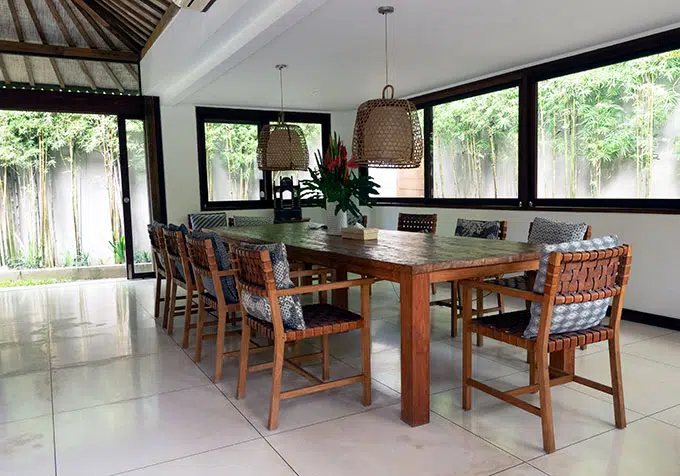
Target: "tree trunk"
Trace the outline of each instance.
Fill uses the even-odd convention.
[[[565,192],[564,198],[568,198],[570,193],[570,177],[569,154],[569,116],[568,118],[569,113],[568,110],[565,110],[563,116],[563,123],[564,161]]]
[[[577,194],[578,182],[578,173],[576,159],[576,103],[574,99],[572,102],[571,127],[571,151],[572,185],[571,198],[575,198]]]
[[[556,175],[557,163],[557,114],[554,110],[553,115],[553,129],[551,146],[552,152],[552,198],[555,198],[556,192],[556,181],[557,173]]]
[[[489,131],[490,149],[492,165],[493,180],[494,192],[494,198],[498,198],[498,194],[497,171],[497,160],[495,148],[494,136],[493,132]]]
[[[645,197],[648,198],[651,196],[652,179],[652,167],[654,152],[654,97],[653,82],[650,85],[648,116],[647,141],[648,141],[647,149],[646,170],[646,180]]]

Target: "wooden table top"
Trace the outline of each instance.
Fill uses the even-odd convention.
[[[405,269],[412,274],[417,274],[447,269],[487,266],[538,259],[541,247],[533,244],[503,240],[492,240],[460,237],[440,236],[430,234],[381,230],[377,240],[363,241],[353,240],[327,234],[325,230],[311,230],[308,223],[293,223],[261,226],[232,228],[222,227],[211,229],[228,242],[272,243],[282,241],[290,251],[315,252],[331,255],[340,262],[345,261],[358,265],[364,262],[394,266]]]

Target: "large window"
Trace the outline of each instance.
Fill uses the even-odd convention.
[[[675,51],[637,59],[539,82],[537,198],[582,199],[617,199],[680,198],[680,51]]]
[[[263,175],[262,171],[258,170],[256,153],[258,138],[258,124],[247,124],[211,122],[205,124],[206,170],[207,175],[208,201],[226,201],[259,200]]]
[[[432,108],[433,139],[432,144],[433,170],[432,198],[518,198],[518,124],[519,99],[518,88],[515,87],[438,105]]]
[[[259,133],[262,127],[277,120],[278,112],[272,111],[208,108],[196,107],[201,205],[202,210],[220,209],[267,208],[272,207],[272,181],[278,181],[280,177],[292,177],[297,181],[309,177],[308,172],[297,171],[265,172],[258,169],[256,153]],[[318,113],[302,113],[290,112],[285,114],[288,122],[301,126],[304,132],[310,154],[310,167],[314,164],[314,152],[325,148],[330,131],[330,115]]]

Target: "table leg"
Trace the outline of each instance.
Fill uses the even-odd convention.
[[[429,302],[430,282],[427,274],[405,276],[401,279],[400,288],[401,314],[401,370],[402,420],[412,426],[416,426],[429,423],[430,413],[430,319]]]
[[[564,371],[570,374],[573,374],[575,370],[575,348],[573,347],[568,349],[560,351],[550,353],[550,366]]]
[[[348,292],[347,288],[343,288],[345,289],[332,290],[333,302],[334,305],[344,309],[348,309]],[[336,273],[336,278],[337,282],[347,280],[347,269],[343,267],[334,266]]]

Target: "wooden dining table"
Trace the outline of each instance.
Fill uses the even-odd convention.
[[[337,280],[347,279],[347,272],[370,276],[400,284],[401,372],[401,416],[403,421],[413,426],[429,423],[430,415],[430,284],[434,283],[536,270],[538,265],[540,246],[528,243],[435,235],[420,233],[380,230],[377,240],[365,241],[353,240],[327,234],[326,230],[310,228],[315,224],[293,223],[237,228],[221,227],[212,229],[228,244],[283,242],[286,246],[291,260],[331,267],[337,270]],[[573,365],[573,355],[552,355],[551,365],[567,369]],[[348,303],[347,290],[334,292],[334,304],[347,308]]]

